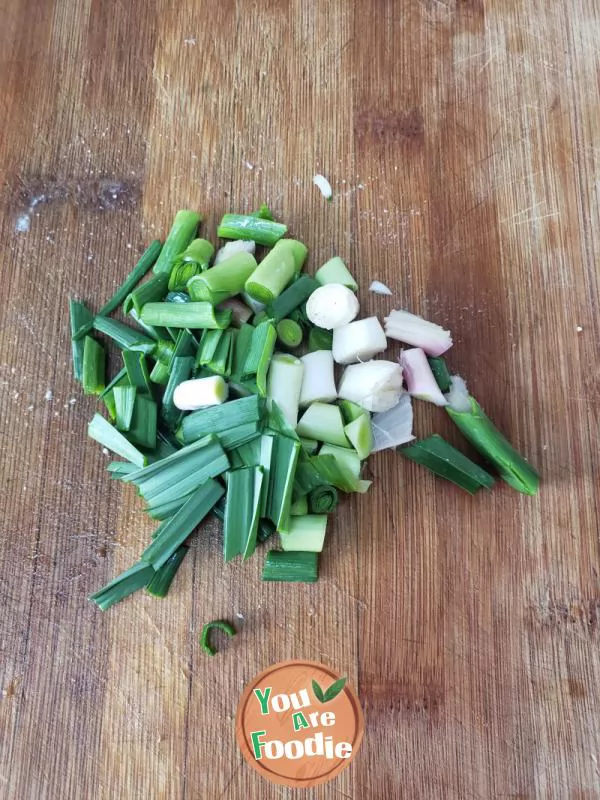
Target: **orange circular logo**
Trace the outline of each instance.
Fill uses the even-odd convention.
[[[253,768],[268,780],[284,786],[309,788],[332,780],[347,766],[358,751],[364,732],[364,719],[358,698],[344,676],[339,675],[329,668],[316,662],[292,660],[276,664],[256,676],[245,689],[239,704],[236,717],[236,736],[244,757]]]

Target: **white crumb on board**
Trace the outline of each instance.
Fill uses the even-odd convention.
[[[332,189],[330,184],[326,177],[320,174],[316,174],[313,178],[313,182],[319,189],[324,198],[328,200],[332,198]]]
[[[583,331],[583,327],[579,325],[576,328],[577,332],[579,333]]]
[[[248,170],[253,170],[255,165],[248,161],[245,161],[244,164]]]

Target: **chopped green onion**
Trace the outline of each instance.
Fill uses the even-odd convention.
[[[145,588],[147,593],[157,598],[162,599],[166,597],[175,576],[179,568],[189,549],[186,545],[181,545],[154,575],[151,581]]]
[[[137,394],[134,405],[133,414],[128,432],[128,437],[131,442],[146,449],[152,450],[156,447],[157,425],[157,406],[155,402],[147,396],[142,394]]]
[[[309,583],[316,582],[318,575],[318,552],[290,552],[270,550],[267,555],[263,569],[262,581],[276,581]]]
[[[233,350],[236,331],[230,330],[222,331],[222,335],[219,340],[213,357],[206,366],[212,372],[224,377],[229,377],[231,374],[233,358]]]
[[[365,411],[361,416],[344,426],[344,431],[348,439],[354,448],[360,460],[366,459],[372,451],[374,446],[374,440],[370,417]]]
[[[142,309],[141,320],[150,324],[176,328],[189,328],[193,329],[204,328],[214,329],[219,328],[228,328],[232,314],[231,310],[216,311],[209,302],[193,302],[182,304],[162,302],[152,302],[146,304]]]
[[[227,493],[224,524],[224,557],[226,562],[238,555],[242,555],[244,560],[251,556],[255,549],[260,513],[260,503],[263,472],[260,467],[247,467],[229,472],[227,476]]]
[[[215,406],[193,412],[183,419],[181,427],[182,440],[186,445],[211,433],[220,434],[235,426],[259,422],[261,418],[264,402],[256,395],[227,402],[219,406]]]
[[[303,516],[307,514],[309,509],[308,504],[308,498],[305,494],[297,499],[293,502],[290,508],[290,516]]]
[[[97,412],[92,419],[88,426],[88,436],[96,441],[104,447],[108,449],[140,467],[144,467],[146,463],[146,457],[129,442],[126,437],[115,428]]]
[[[276,528],[270,520],[264,518],[259,521],[258,531],[257,536],[257,543],[263,543],[269,538],[276,532]]]
[[[94,329],[112,339],[120,349],[127,350],[134,350],[148,355],[152,354],[155,348],[155,342],[149,337],[114,319],[107,317],[95,317],[93,325]]]
[[[213,656],[216,654],[216,650],[209,642],[209,635],[212,629],[217,629],[225,633],[230,638],[234,636],[236,632],[233,626],[225,621],[219,620],[207,623],[204,625],[200,639],[200,643],[202,648],[206,654]]]
[[[149,337],[155,341],[170,339],[174,341],[174,337],[171,336],[171,334],[167,328],[156,327],[143,322],[135,308],[132,307],[129,312],[129,316],[133,319],[137,326]]]
[[[362,493],[367,492],[371,482],[358,479],[354,474],[331,455],[310,456],[304,455],[299,461],[295,477],[294,492],[296,496],[308,493],[318,486],[323,485],[333,485],[338,489],[347,493],[357,492]]]
[[[198,488],[172,517],[162,523],[156,531],[152,542],[142,554],[141,560],[157,570],[169,559],[206,516],[224,493],[224,488],[213,479],[209,479]]]
[[[104,402],[110,417],[113,422],[116,418],[116,412],[113,391],[116,386],[129,385],[129,378],[128,378],[126,369],[124,366],[115,377],[110,382],[105,388],[101,394],[100,397]]]
[[[252,337],[241,375],[243,381],[255,377],[259,394],[264,397],[267,392],[266,382],[267,374],[277,336],[275,326],[270,322],[266,322],[253,329]]]
[[[169,233],[153,271],[157,274],[165,273],[169,276],[174,263],[178,256],[186,250],[195,237],[198,226],[202,219],[201,214],[187,210],[179,210],[176,215]]]
[[[239,447],[252,441],[261,435],[261,426],[259,422],[251,422],[235,426],[228,429],[217,434],[219,440],[224,448],[228,450]]]
[[[339,501],[337,490],[334,486],[323,484],[314,488],[308,495],[308,506],[312,514],[327,514],[334,511]]]
[[[369,416],[369,412],[365,411],[361,406],[349,400],[340,400],[339,405],[345,425],[346,425],[365,415]]]
[[[494,483],[494,479],[485,471],[438,435],[436,434],[425,439],[397,449],[400,454],[426,467],[435,474],[450,481],[471,494],[474,494],[483,487],[490,489]]]
[[[158,385],[167,385],[170,375],[169,366],[164,363],[157,361],[150,373],[149,377],[150,381]]]
[[[332,350],[333,335],[333,331],[329,331],[315,326],[311,328],[309,332],[308,343],[309,352],[312,352],[322,350]]]
[[[129,385],[124,386],[117,386],[112,390],[114,398],[116,418],[116,426],[119,431],[128,431],[130,427],[133,415],[134,405],[136,397],[136,387]]]
[[[285,416],[275,401],[272,401],[268,410],[267,421],[268,432],[280,434],[295,440],[299,440],[299,436],[296,432],[295,426],[290,425]]]
[[[276,221],[268,205],[263,203],[257,211],[249,215],[255,217],[262,219],[272,221]]]
[[[287,232],[287,227],[282,224],[266,219],[249,215],[225,214],[217,230],[217,237],[228,239],[240,239],[250,241],[272,248]]]
[[[190,279],[208,269],[214,250],[212,243],[204,239],[195,239],[181,255],[177,259],[171,270],[168,285],[169,292],[180,292],[186,289],[187,284]]]
[[[349,447],[349,443],[344,432],[344,425],[339,407],[316,401],[309,406],[299,421],[296,429],[299,436],[315,439],[344,447]]]
[[[208,366],[215,356],[216,350],[225,331],[218,330],[205,330],[202,335],[196,355],[195,366]]]
[[[251,467],[260,465],[261,446],[261,437],[257,437],[233,449],[229,450],[228,454],[229,456],[232,468]]]
[[[333,456],[340,467],[346,470],[356,478],[359,478],[361,466],[359,457],[354,450],[329,444],[324,444],[319,451],[319,456]]]
[[[285,318],[293,311],[304,303],[309,297],[320,285],[315,279],[307,275],[301,275],[298,279],[289,285],[274,301],[267,310],[270,316],[277,322]]]
[[[316,271],[315,276],[316,281],[321,285],[332,284],[341,284],[354,291],[358,291],[358,285],[341,258],[336,256],[332,258],[328,261]]]
[[[263,310],[256,312],[253,318],[252,324],[255,328],[262,323],[271,320],[271,318],[267,311],[263,309]]]
[[[237,335],[234,341],[232,368],[231,378],[233,382],[238,383],[242,382],[242,374],[245,361],[251,346],[254,330],[252,326],[248,324],[242,324],[238,331]]]
[[[191,302],[189,295],[183,291],[169,291],[165,298],[165,302],[176,303],[187,303]]]
[[[267,388],[267,404],[271,406],[274,401],[290,426],[295,428],[298,420],[298,409],[304,371],[304,367],[302,361],[289,354],[277,353],[272,357],[268,373]]]
[[[327,514],[309,514],[311,515],[297,516],[293,517],[290,523],[290,527],[289,532],[280,535],[280,543],[284,552],[311,552],[318,553],[322,551],[325,537],[328,519]]]
[[[456,411],[450,406],[446,406],[446,410],[451,418],[470,442],[498,471],[501,477],[511,486],[519,492],[530,495],[536,494],[539,487],[539,473],[519,454],[485,414],[475,399],[469,394],[470,411]]]
[[[282,319],[277,324],[276,328],[278,340],[284,348],[295,349],[302,343],[303,333],[301,326],[295,321],[291,319]]]
[[[81,382],[83,374],[83,364],[84,348],[83,337],[92,329],[94,317],[91,312],[83,302],[69,299],[70,324],[72,343],[72,351],[73,375],[76,380]]]
[[[156,573],[151,565],[139,562],[134,565],[134,566],[122,573],[95,593],[89,596],[89,599],[99,606],[100,609],[104,611],[133,593],[145,587],[150,583]]]
[[[145,355],[136,351],[124,350],[122,355],[130,384],[135,387],[139,392],[151,394],[152,388],[148,371]]]
[[[84,343],[82,381],[84,393],[87,395],[101,395],[105,388],[105,353],[104,349],[100,343],[90,336],[85,336]]]
[[[271,462],[268,475],[268,490],[266,515],[276,526],[279,531],[286,530],[289,523],[292,493],[294,482],[294,477],[301,447],[299,442],[280,435],[274,435],[271,458]]]
[[[428,357],[427,360],[432,371],[435,379],[441,391],[445,393],[449,391],[451,386],[451,377],[447,367],[445,359],[441,356],[437,357]]]
[[[300,440],[303,451],[310,455],[314,454],[318,451],[320,444],[317,440],[301,437]]]
[[[259,456],[257,465],[261,466],[263,473],[263,480],[261,492],[260,517],[267,517],[269,499],[270,473],[271,465],[273,461],[274,437],[270,435],[261,435],[259,442]]]
[[[192,301],[207,301],[214,305],[218,304],[240,293],[244,288],[246,281],[257,268],[257,263],[253,255],[247,252],[240,252],[217,265],[194,277],[188,282],[187,289]]]
[[[175,388],[181,383],[189,379],[194,365],[194,358],[191,356],[175,356],[172,363],[170,376],[163,397],[161,412],[161,417],[166,424],[170,429],[174,429],[178,424],[181,417],[181,412],[174,404],[173,399]]]
[[[138,467],[130,462],[110,462],[106,468],[112,478],[117,479],[121,479],[132,472],[136,471]]]
[[[159,274],[153,276],[147,281],[139,286],[133,291],[127,295],[123,304],[123,312],[128,315],[133,309],[139,317],[141,316],[143,307],[147,303],[162,300],[167,292],[168,282],[168,274]]]
[[[160,254],[162,247],[160,240],[154,240],[143,253],[135,267],[127,276],[122,284],[116,291],[112,297],[99,311],[97,316],[106,316],[113,312],[126,298],[134,289],[147,272],[152,268]]]
[[[283,291],[292,279],[295,273],[300,271],[307,254],[307,248],[300,242],[292,239],[280,240],[260,263],[254,272],[246,282],[245,287],[246,292],[254,299],[270,305]]]

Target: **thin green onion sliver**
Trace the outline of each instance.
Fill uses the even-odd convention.
[[[265,218],[249,215],[225,214],[217,230],[217,236],[221,238],[254,241],[258,244],[272,248],[287,232],[287,226]]]
[[[174,264],[178,256],[186,250],[195,237],[198,226],[202,220],[202,216],[195,212],[188,210],[181,210],[177,212],[168,235],[153,271],[157,274],[165,273],[169,275]]]

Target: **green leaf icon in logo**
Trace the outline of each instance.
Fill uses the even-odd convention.
[[[346,677],[342,677],[334,682],[325,692],[315,680],[312,680],[312,687],[316,698],[322,703],[326,703],[334,699],[343,689],[346,683]]]

